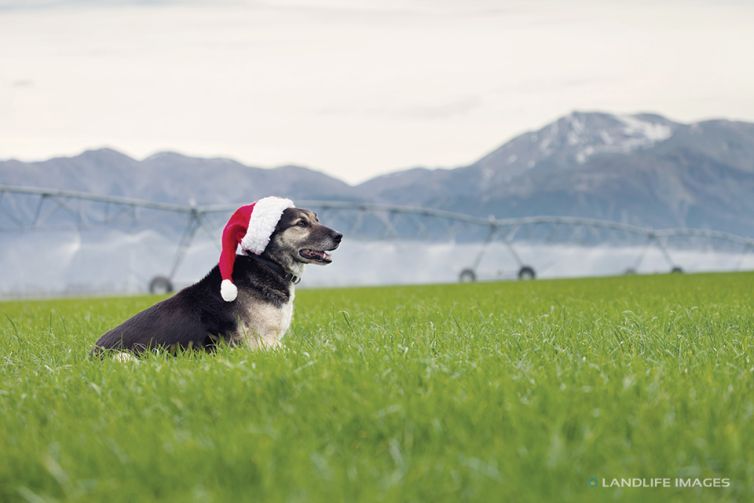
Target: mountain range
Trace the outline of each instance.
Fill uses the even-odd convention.
[[[0,161],[0,184],[54,188],[178,203],[214,204],[249,201],[268,194],[280,194],[296,199],[371,201],[438,208],[481,216],[513,217],[539,215],[559,215],[593,217],[652,227],[682,227],[707,228],[754,236],[754,123],[725,120],[709,120],[683,124],[655,114],[622,115],[599,112],[573,112],[535,131],[522,133],[468,166],[451,169],[414,168],[376,177],[354,186],[320,172],[299,166],[286,166],[270,169],[251,167],[229,159],[191,157],[165,151],[139,161],[112,149],[90,150],[73,157],[60,157],[38,162]]]

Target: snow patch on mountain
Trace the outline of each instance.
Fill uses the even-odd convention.
[[[540,158],[564,155],[582,164],[595,154],[606,153],[628,153],[641,148],[645,148],[671,137],[673,133],[672,123],[659,117],[644,114],[632,115],[623,115],[589,112],[573,112],[536,132],[530,133],[532,140],[536,142],[536,155]],[[527,167],[533,167],[537,162],[527,162]]]
[[[634,115],[609,115],[614,122],[603,129],[597,131],[596,136],[594,128],[586,128],[576,113],[568,116],[571,128],[568,134],[568,145],[580,147],[575,155],[576,162],[582,164],[593,155],[600,153],[628,153],[643,148],[649,147],[672,136],[673,130],[669,125],[640,118]]]
[[[630,135],[636,135],[637,139],[642,137],[653,143],[662,141],[672,136],[672,130],[668,125],[642,120],[632,115],[617,115],[616,117],[626,125],[625,132]]]

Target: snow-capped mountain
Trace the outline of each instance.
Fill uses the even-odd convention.
[[[384,201],[444,208],[486,216],[570,215],[600,218],[656,227],[702,227],[754,235],[754,124],[722,120],[712,120],[689,124],[677,123],[655,114],[620,115],[603,113],[574,112],[540,129],[517,136],[469,166],[450,170],[410,170],[373,179],[357,187],[363,197],[371,196]]]
[[[607,219],[655,227],[703,227],[754,236],[754,124],[724,120],[711,120],[688,124],[675,122],[655,114],[622,115],[597,112],[574,112],[535,131],[520,134],[468,166],[454,169],[432,169],[416,168],[380,176],[354,187],[314,170],[291,166],[273,169],[252,168],[228,159],[193,158],[173,153],[161,153],[139,161],[112,150],[89,151],[75,157],[28,163],[11,160],[0,162],[0,183],[61,188],[163,201],[204,204],[248,201],[269,193],[285,194],[297,199],[367,200],[441,208],[483,216],[571,215]]]
[[[492,177],[503,166],[517,166],[520,170],[512,169],[502,170],[509,176],[523,169],[530,168],[546,160],[559,163],[566,167],[582,164],[592,156],[603,153],[629,153],[638,149],[649,147],[672,136],[678,125],[660,116],[651,114],[621,115],[593,112],[595,113],[574,112],[532,133],[521,135],[482,158],[475,164],[482,169],[483,176]]]

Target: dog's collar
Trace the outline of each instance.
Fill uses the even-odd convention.
[[[264,265],[274,270],[278,274],[287,282],[297,284],[301,281],[300,277],[292,273],[285,270],[282,265],[275,261],[269,258],[259,255],[255,255],[256,259],[264,263]]]

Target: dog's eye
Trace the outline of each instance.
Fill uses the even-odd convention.
[[[300,220],[296,225],[300,227],[308,227],[308,222],[304,220]]]

